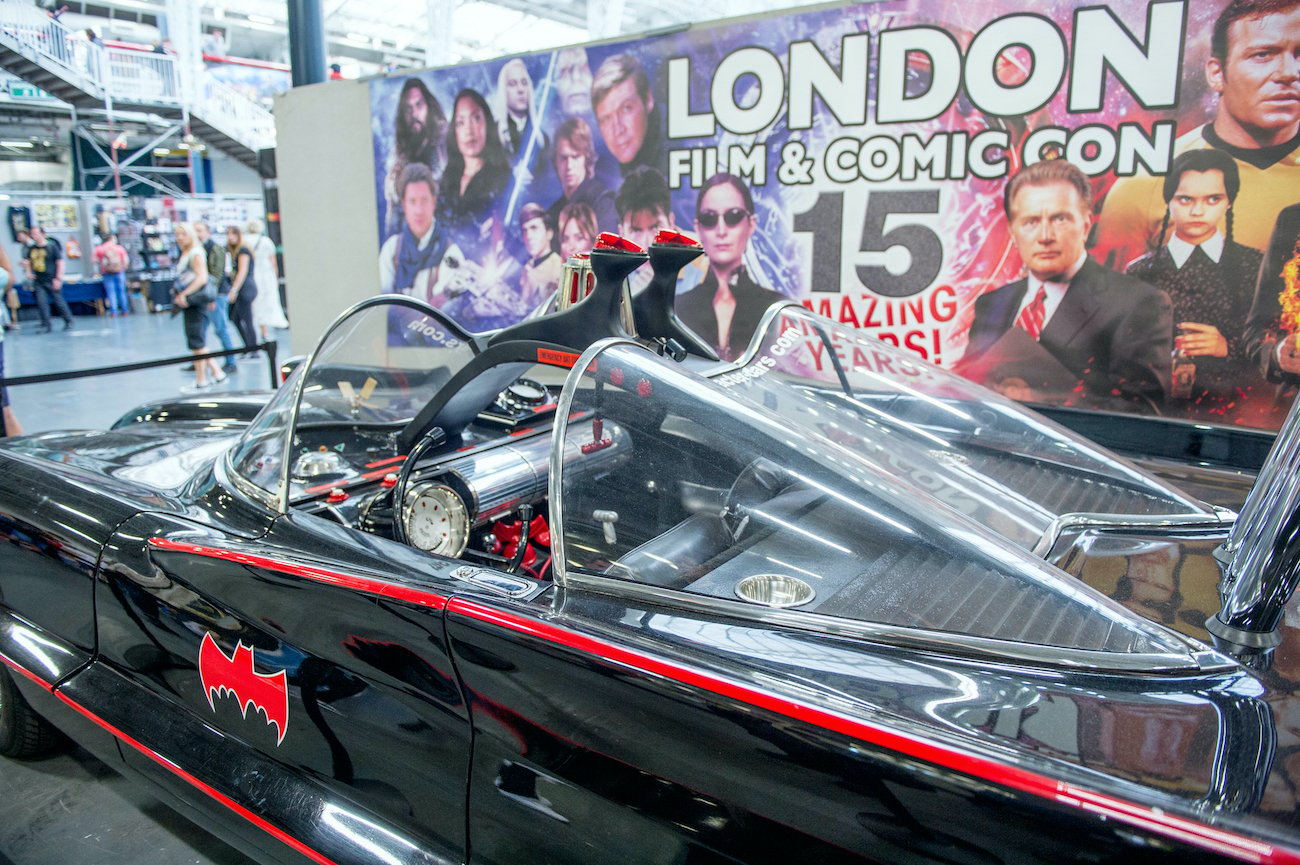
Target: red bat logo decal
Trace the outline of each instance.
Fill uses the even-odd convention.
[[[232,656],[227,657],[209,633],[205,633],[199,655],[199,672],[204,693],[211,709],[215,712],[214,698],[229,694],[237,698],[242,716],[246,718],[249,706],[257,708],[266,716],[267,723],[276,725],[278,733],[277,748],[283,740],[287,730],[288,702],[285,670],[270,674],[257,673],[253,668],[253,649],[239,642]]]

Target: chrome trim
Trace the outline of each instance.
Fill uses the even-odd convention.
[[[1100,529],[1193,529],[1197,528],[1220,529],[1231,525],[1237,516],[1233,511],[1217,507],[1213,515],[1197,514],[1132,515],[1076,512],[1059,515],[1049,524],[1048,528],[1030,552],[1035,556],[1045,559],[1064,532],[1071,530]]]
[[[643,345],[631,339],[620,337],[608,337],[594,343],[583,352],[566,377],[557,406],[554,423],[551,433],[551,449],[548,461],[548,496],[551,510],[552,558],[552,573],[554,582],[563,587],[566,583],[566,554],[563,524],[564,509],[561,488],[561,469],[564,462],[566,434],[573,400],[582,376],[598,354],[615,345],[628,345],[649,352]]]
[[[1164,629],[1188,650],[1186,655],[1143,653],[1111,653],[1004,641],[945,632],[904,628],[799,611],[764,608],[742,602],[699,595],[581,572],[566,575],[565,590],[581,589],[625,599],[634,598],[662,606],[685,608],[729,619],[742,619],[750,623],[862,639],[883,645],[972,658],[989,658],[1014,666],[1132,674],[1169,675],[1203,674],[1241,669],[1239,663],[1182,634]],[[554,561],[551,568],[559,574],[562,562]]]
[[[1273,634],[1280,623],[1285,608],[1300,581],[1300,463],[1300,400],[1294,401],[1228,539],[1215,553],[1221,564],[1220,599],[1222,608],[1206,625],[1218,637],[1249,647],[1272,644]]]
[[[218,483],[251,501],[261,505],[276,513],[284,513],[278,509],[278,502],[274,496],[240,474],[233,465],[233,452],[238,448],[238,442],[228,449],[221,458],[215,461],[214,468]]]
[[[453,576],[486,590],[514,599],[519,599],[528,596],[536,589],[540,590],[542,586],[520,578],[508,576],[482,569],[472,568],[467,567],[453,572]]]

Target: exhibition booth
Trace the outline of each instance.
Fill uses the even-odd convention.
[[[228,225],[245,226],[250,218],[263,218],[264,206],[260,195],[210,195],[147,197],[139,196],[119,197],[109,193],[9,193],[3,204],[8,221],[0,237],[9,259],[14,262],[21,318],[35,317],[35,297],[26,284],[21,266],[22,250],[16,233],[33,225],[41,225],[64,252],[64,296],[74,310],[103,314],[105,292],[92,255],[101,235],[115,232],[129,257],[126,273],[128,295],[134,309],[151,311],[169,304],[177,249],[172,229],[177,222],[206,221],[217,233]]]

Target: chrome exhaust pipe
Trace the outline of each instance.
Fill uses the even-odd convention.
[[[1219,586],[1221,611],[1206,621],[1207,630],[1224,641],[1247,648],[1262,649],[1278,646],[1281,638],[1277,630],[1287,604],[1300,581],[1300,399],[1295,401],[1225,543],[1214,551],[1223,573]]]

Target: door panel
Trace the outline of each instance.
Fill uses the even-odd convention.
[[[144,514],[124,527],[108,546],[98,609],[103,662],[145,688],[183,722],[211,726],[231,743],[325,788],[329,795],[354,803],[353,810],[407,838],[436,859],[461,860],[464,856],[464,798],[470,748],[468,719],[445,647],[442,604],[446,596],[434,590],[438,575],[420,575],[413,557],[398,567],[372,537],[359,545],[351,530],[311,517],[283,518],[256,544],[171,518]],[[296,797],[262,790],[264,809],[292,808]],[[404,573],[410,592],[393,592],[392,573]],[[318,811],[317,821],[344,818]]]

